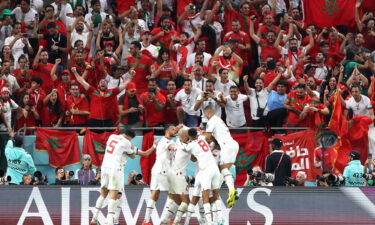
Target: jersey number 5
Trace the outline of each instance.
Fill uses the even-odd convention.
[[[199,139],[198,144],[202,149],[204,152],[210,151],[209,150],[209,148],[204,140],[200,140]]]
[[[115,146],[118,142],[114,140],[112,140],[109,145],[108,150],[107,148],[107,153],[112,154],[114,150]]]

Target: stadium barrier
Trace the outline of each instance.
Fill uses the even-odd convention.
[[[234,225],[275,224],[374,224],[375,218],[375,188],[355,187],[326,188],[282,187],[261,187],[247,188],[237,188],[240,198],[235,206],[230,209],[224,208],[224,202],[227,196],[227,190],[223,189],[219,192],[223,200],[222,208],[226,224]],[[49,225],[53,224],[70,225],[88,225],[96,200],[99,195],[99,187],[59,186],[0,186],[0,224],[35,225],[42,224]],[[120,220],[120,224],[135,225],[141,224],[145,214],[146,203],[150,195],[149,188],[138,186],[126,187]],[[153,224],[160,224],[160,218],[166,199],[166,195],[162,193],[151,217]],[[98,220],[103,224],[107,209],[106,201]],[[197,224],[198,207],[189,224]]]

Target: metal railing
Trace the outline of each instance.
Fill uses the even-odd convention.
[[[264,130],[262,131],[269,130],[304,130],[311,129],[308,127],[240,127],[238,128],[229,128],[229,130],[237,131],[246,130]],[[102,130],[106,131],[107,130],[109,131],[118,129],[118,127],[37,127],[39,128],[49,129],[53,130],[72,131],[79,131],[83,129],[98,130]],[[138,128],[131,128],[132,130],[137,131],[161,130],[164,130],[164,127],[140,127]],[[35,131],[36,127],[21,127],[17,132],[17,134],[26,134],[26,131],[31,130]]]

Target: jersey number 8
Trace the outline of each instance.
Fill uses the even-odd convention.
[[[209,148],[204,140],[200,140],[199,139],[198,144],[202,149],[204,152],[210,151],[209,150]]]

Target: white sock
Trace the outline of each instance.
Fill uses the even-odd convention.
[[[223,168],[225,169],[222,169],[221,173],[223,176],[226,184],[229,190],[235,189],[234,188],[234,181],[233,177],[228,168]]]
[[[111,199],[110,199],[108,203],[108,212],[106,222],[108,225],[112,225],[114,222],[114,218],[115,212],[117,205],[117,200]]]
[[[115,224],[119,224],[119,217],[121,212],[123,199],[121,196],[121,198],[116,200],[116,205],[114,218],[114,222]]]
[[[218,220],[217,209],[215,202],[211,204],[212,218],[214,223],[216,224]]]
[[[216,200],[215,202],[217,213],[217,217],[218,221],[223,221],[223,217],[221,207],[221,200]]]
[[[174,220],[174,223],[179,223],[181,220],[181,218],[186,211],[187,211],[188,207],[187,203],[183,202],[180,205],[176,214],[176,216]]]
[[[201,197],[198,202],[200,217],[200,219],[204,220],[205,218],[205,212],[203,204],[203,201]]]
[[[208,224],[211,224],[212,222],[211,206],[209,203],[205,203],[204,205],[204,209],[205,217],[207,221]]]
[[[191,203],[190,203],[187,209],[185,221],[185,225],[188,225],[190,221],[191,215],[194,213],[195,205],[194,205]]]
[[[171,216],[176,213],[177,209],[178,209],[179,205],[176,204],[175,201],[171,200],[168,207],[165,207],[163,214],[161,218],[161,223],[168,223],[170,219]]]
[[[153,210],[155,206],[155,201],[151,199],[148,200],[150,201],[148,201],[146,210],[145,217],[144,221],[146,222],[150,222],[150,217]]]
[[[96,203],[95,208],[93,214],[93,218],[91,219],[96,220],[97,220],[98,215],[100,210],[101,210],[103,203],[105,199],[102,195],[100,195],[97,200]]]

